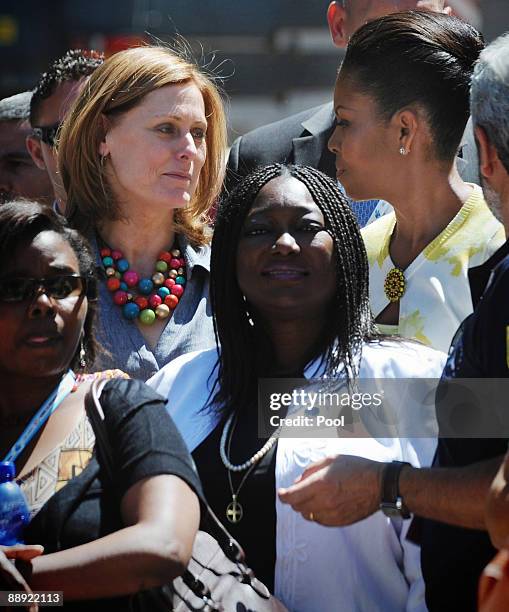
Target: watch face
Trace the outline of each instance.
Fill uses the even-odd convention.
[[[384,514],[385,515],[392,518],[397,517],[401,517],[401,512],[398,508],[395,503],[386,502],[382,502],[380,505],[380,509]]]
[[[387,516],[391,518],[397,517],[406,519],[410,518],[410,514],[407,509],[404,505],[401,498],[399,496],[395,502],[380,502],[380,510]]]

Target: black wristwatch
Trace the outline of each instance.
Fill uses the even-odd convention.
[[[394,461],[385,465],[382,475],[382,480],[380,509],[387,517],[400,517],[407,520],[410,516],[410,513],[405,505],[402,497],[399,492],[399,479],[400,473],[403,467],[410,464],[407,462]]]

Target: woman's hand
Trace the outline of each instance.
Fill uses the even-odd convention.
[[[17,545],[13,546],[0,546],[0,590],[32,592],[24,577],[12,562],[13,560],[30,565],[31,560],[43,553],[43,547],[36,545]],[[32,612],[37,612],[38,606],[34,604],[24,608]]]
[[[325,458],[310,465],[290,488],[279,490],[278,494],[282,503],[290,504],[294,510],[301,513],[304,518],[328,526],[345,526],[356,522],[376,512],[379,508],[382,470],[385,464],[356,456],[338,455]]]

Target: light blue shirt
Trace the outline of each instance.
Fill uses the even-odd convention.
[[[392,211],[392,208],[389,204],[382,200],[374,199],[358,201],[349,198],[343,185],[337,180],[337,184],[342,193],[347,197],[349,204],[357,220],[359,227],[362,228],[384,215]]]
[[[360,228],[361,228],[367,225],[373,213],[379,204],[379,200],[356,201],[349,199],[349,203],[357,219]]]
[[[97,357],[93,367],[95,371],[118,368],[134,378],[145,380],[155,374],[168,362],[187,352],[216,347],[209,298],[210,257],[210,246],[194,248],[184,236],[178,235],[178,243],[186,262],[187,282],[185,291],[176,309],[164,329],[154,350],[147,346],[146,341],[135,323],[124,318],[120,307],[113,303],[111,292],[107,289],[105,281],[100,281],[99,288],[98,310],[94,327],[96,339],[99,344]],[[96,239],[94,235],[90,241],[95,252],[99,270],[103,268]]]

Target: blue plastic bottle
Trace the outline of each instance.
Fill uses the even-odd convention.
[[[23,542],[23,533],[24,529],[30,520],[30,511],[28,507],[26,499],[21,488],[15,481],[15,465],[11,462],[0,462],[0,545],[9,546]]]

